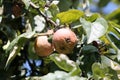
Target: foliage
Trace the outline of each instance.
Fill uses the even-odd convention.
[[[120,16],[120,10],[119,8],[112,12],[107,15],[103,13],[97,12],[99,13],[94,13],[90,12],[89,5],[93,3],[93,0],[84,0],[83,2],[80,0],[0,0],[0,35],[1,33],[0,40],[0,77],[1,80],[13,79],[18,80],[18,79],[25,80],[37,79],[38,80],[90,80],[119,80],[120,78],[120,19],[119,14]],[[67,54],[60,54],[55,51],[50,55],[46,57],[41,57],[35,54],[34,46],[35,38],[38,36],[44,36],[44,35],[49,37],[48,41],[52,43],[52,35],[55,33],[48,33],[47,30],[53,30],[55,31],[64,27],[69,27],[73,31],[74,31],[78,39],[78,42],[71,54],[65,55]],[[107,0],[99,0],[97,7],[102,8],[107,5],[111,1]],[[119,0],[110,0],[118,4],[120,3]]]

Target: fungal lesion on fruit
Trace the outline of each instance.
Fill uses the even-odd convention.
[[[71,42],[70,38],[65,38],[65,40],[68,44],[69,43]]]

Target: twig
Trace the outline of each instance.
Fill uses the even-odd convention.
[[[46,32],[47,33],[37,33],[33,36],[35,37],[40,36],[48,36],[52,34],[50,34]]]
[[[53,25],[55,26],[53,27],[57,27],[58,26],[54,21],[47,17],[44,13],[39,10],[39,6],[37,6],[32,2],[30,2],[30,6],[37,10],[38,11],[40,15],[44,17],[46,21]]]
[[[83,11],[87,14],[91,13],[90,12],[90,7],[89,0],[83,0],[82,7],[83,5]]]

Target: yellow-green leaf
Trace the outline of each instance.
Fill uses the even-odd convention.
[[[73,9],[71,10],[70,10],[63,12],[57,14],[57,16],[60,20],[60,21],[62,24],[67,23],[68,23],[68,24],[73,22],[79,20],[79,18],[83,16],[84,14],[82,11]]]

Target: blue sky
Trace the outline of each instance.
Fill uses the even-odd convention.
[[[103,13],[108,14],[112,12],[118,8],[119,7],[120,7],[119,5],[118,7],[118,5],[112,2],[109,2],[106,6],[102,8]],[[92,12],[99,12],[100,8],[99,8],[93,4],[91,4],[90,7]],[[97,3],[99,1],[97,0],[93,0]]]
[[[109,4],[102,9],[104,13],[106,13],[107,14],[112,12],[119,7],[118,5],[113,3],[114,2],[109,2],[111,3],[107,3]]]

